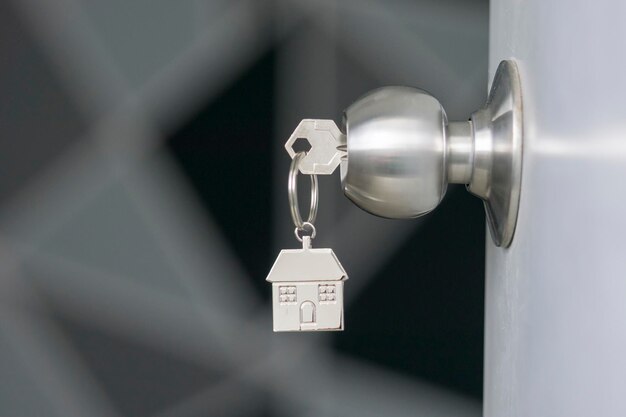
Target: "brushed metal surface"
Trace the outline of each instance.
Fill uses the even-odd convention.
[[[350,106],[345,113],[345,120],[348,158],[346,163],[341,164],[342,183],[345,195],[359,207],[378,216],[390,218],[409,218],[421,216],[436,208],[443,197],[447,186],[445,164],[445,127],[447,123],[445,112],[437,99],[420,89],[408,87],[384,87],[370,92]]]
[[[486,106],[471,116],[474,142],[473,163],[471,178],[467,187],[470,192],[484,200],[486,214],[490,232],[496,246],[508,247],[512,241],[517,221],[522,172],[522,140],[523,136],[522,117],[522,100],[519,74],[516,64],[510,60],[500,62],[493,81],[491,91]]]
[[[341,162],[342,185],[346,196],[358,206],[370,213],[386,218],[411,218],[421,216],[435,209],[445,195],[448,183],[466,184],[469,191],[484,200],[487,217],[492,237],[497,246],[509,246],[514,234],[518,210],[522,164],[522,99],[518,69],[513,61],[502,61],[496,74],[490,96],[484,108],[474,113],[469,121],[448,123],[444,109],[436,99],[423,90],[409,87],[385,87],[372,91],[352,104],[345,112],[347,158]]]

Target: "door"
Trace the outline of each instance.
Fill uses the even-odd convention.
[[[490,20],[490,80],[500,60],[512,57],[518,61],[522,79],[525,140],[521,204],[515,237],[509,249],[497,248],[488,240],[487,251],[484,410],[486,416],[543,416],[558,417],[587,416],[626,416],[626,36],[626,2],[607,0],[492,0]]]

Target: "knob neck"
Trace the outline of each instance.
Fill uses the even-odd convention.
[[[474,156],[474,146],[472,134],[472,125],[471,121],[466,121],[462,122],[452,122],[447,125],[446,134],[446,155],[447,177],[448,183],[467,184],[471,181]]]

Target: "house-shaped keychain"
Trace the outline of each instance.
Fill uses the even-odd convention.
[[[303,239],[303,249],[282,250],[275,262],[266,280],[272,283],[273,313],[273,331],[304,331],[327,330],[343,330],[343,281],[348,279],[346,272],[331,249],[311,249],[310,244],[310,237],[306,235]]]

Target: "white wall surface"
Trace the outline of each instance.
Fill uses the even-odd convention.
[[[487,262],[484,411],[486,416],[574,417],[579,416],[626,416],[626,2],[615,0],[492,0],[490,21],[490,80],[501,59],[513,57],[520,65],[525,115],[525,141],[521,205],[516,233],[510,249],[500,249],[487,242]]]

